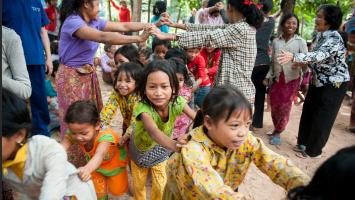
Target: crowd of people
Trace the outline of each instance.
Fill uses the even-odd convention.
[[[2,72],[2,154],[4,199],[13,199],[12,189],[17,192],[20,199],[108,199],[128,193],[138,200],[146,200],[146,185],[151,179],[152,185],[150,199],[247,199],[238,191],[251,163],[288,192],[288,199],[345,199],[351,192],[351,184],[342,183],[345,176],[350,180],[355,180],[355,154],[354,146],[341,150],[319,168],[312,179],[287,158],[272,151],[253,132],[263,126],[265,98],[270,106],[274,128],[267,142],[273,145],[282,145],[281,137],[289,122],[292,106],[299,96],[304,101],[296,145],[293,149],[298,157],[312,159],[321,157],[347,90],[354,91],[355,86],[349,86],[355,75],[351,73],[355,65],[353,56],[355,40],[355,15],[343,26],[343,14],[339,6],[328,4],[320,5],[317,10],[315,24],[316,35],[310,46],[299,34],[299,18],[293,13],[283,13],[279,21],[280,33],[275,33],[276,16],[269,16],[274,6],[272,0],[262,0],[255,2],[248,0],[203,0],[201,9],[195,10],[187,23],[177,23],[170,18],[165,1],[156,1],[153,7],[153,16],[150,23],[132,22],[130,11],[125,0],[109,0],[110,4],[119,11],[118,22],[109,21],[99,17],[99,0],[63,0],[58,9],[57,0],[48,0],[46,10],[38,0],[14,1],[3,3]],[[103,101],[99,77],[112,88],[107,101]],[[349,131],[355,132],[355,102],[352,108]],[[100,45],[104,44],[104,53],[100,56],[96,55]],[[54,132],[59,132],[59,141],[50,138]],[[122,117],[119,128],[113,126],[114,121]],[[171,33],[170,28],[186,30],[178,33]],[[304,89],[303,95],[299,94],[300,89]]]

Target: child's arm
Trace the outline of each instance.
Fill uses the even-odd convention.
[[[194,120],[196,115],[196,112],[192,109],[190,108],[188,104],[186,104],[183,109],[183,111],[190,119]]]
[[[93,157],[90,160],[85,166],[81,167],[78,168],[79,176],[82,180],[86,182],[87,181],[91,178],[91,173],[98,168],[101,164],[103,160],[105,155],[108,151],[111,144],[111,143],[107,141],[102,141],[104,142],[100,142]]]
[[[200,84],[201,84],[202,80],[200,77],[199,79],[197,79],[193,87],[192,88],[191,92],[193,93],[198,89]]]
[[[146,113],[141,113],[140,116],[144,126],[144,128],[152,138],[155,141],[162,146],[175,152],[179,152],[180,150],[177,146],[177,142],[173,140],[167,136],[159,129],[154,121],[150,115]]]
[[[298,186],[305,185],[309,182],[309,177],[293,164],[291,160],[287,159],[280,155],[274,152],[265,146],[261,139],[253,137],[249,133],[247,140],[248,144],[253,144],[253,148],[254,153],[253,157],[253,161],[258,168],[264,173],[269,176],[272,181],[282,187],[287,191]]]

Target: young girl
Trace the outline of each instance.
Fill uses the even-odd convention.
[[[124,135],[127,129],[130,124],[134,105],[139,101],[139,97],[136,93],[136,84],[140,77],[142,69],[142,67],[135,63],[129,62],[121,65],[118,69],[115,74],[114,89],[111,93],[105,105],[100,114],[101,126],[105,128],[109,127],[112,119],[116,116],[116,112],[119,110],[121,113],[123,120],[122,130],[115,130],[118,132],[122,132],[122,135]]]
[[[126,168],[127,162],[127,156],[126,149],[117,147],[120,138],[110,129],[100,130],[99,118],[99,114],[95,104],[89,101],[76,101],[69,107],[65,117],[65,121],[68,125],[69,131],[62,141],[63,146],[67,149],[74,143],[77,143],[86,156],[88,163],[84,166],[78,168],[79,177],[85,182],[91,179],[93,181],[98,199],[107,199],[109,194],[116,196],[121,195],[128,191],[128,177]]]
[[[105,44],[104,49],[105,53],[100,57],[100,61],[99,65],[101,66],[102,72],[102,77],[104,82],[111,85],[113,84],[114,77],[113,79],[114,74],[115,66],[112,66],[114,58],[114,54],[116,50],[116,49],[115,45],[107,44]]]
[[[187,103],[191,101],[192,97],[192,82],[189,76],[187,68],[181,60],[177,58],[172,58],[168,60],[174,63],[174,70],[179,83],[179,94],[177,95],[184,97],[187,102]],[[173,131],[173,139],[177,139],[178,138],[186,133],[189,127],[191,121],[189,117],[185,114],[181,114],[176,120],[175,125]]]
[[[31,126],[31,118],[25,101],[19,98],[7,90],[3,89],[2,94],[2,170],[2,180],[11,188],[18,192],[18,199],[38,199],[42,200],[49,199],[75,199],[96,200],[94,188],[91,181],[87,182],[82,182],[76,174],[76,168],[67,161],[66,153],[62,146],[53,139],[40,135],[31,136],[30,132]]]
[[[153,52],[151,60],[160,59],[165,59],[165,56],[168,51],[171,47],[171,45],[170,41],[161,40],[157,38],[154,38],[152,44],[152,50]]]
[[[168,160],[167,167],[167,172],[168,180],[164,194],[164,200],[179,199],[243,199],[242,194],[236,192],[247,172],[249,167],[252,162],[264,173],[269,176],[272,181],[288,190],[300,185],[306,184],[309,179],[302,171],[293,165],[291,161],[273,152],[264,145],[261,139],[254,137],[249,130],[252,114],[252,106],[241,92],[231,87],[223,86],[217,86],[207,95],[201,109],[198,113],[195,120],[194,128],[190,133],[191,140],[181,149],[181,153],[175,154]]]
[[[134,46],[134,45],[128,44],[130,45],[125,45],[121,47],[116,51],[114,55],[114,59],[116,67],[117,68],[123,63],[129,62],[133,62],[143,66],[143,65],[139,60],[139,53],[137,47]]]
[[[126,132],[131,134],[129,145],[129,151],[131,160],[131,167],[134,190],[134,195],[135,199],[140,200],[146,199],[146,184],[148,172],[151,171],[152,175],[152,184],[151,199],[162,199],[163,190],[166,183],[165,164],[172,151],[178,152],[182,143],[171,139],[173,127],[177,117],[183,113],[187,114],[192,120],[195,115],[194,111],[188,107],[184,98],[176,95],[179,93],[179,84],[170,62],[163,60],[158,60],[150,63],[144,70],[139,87],[139,91],[142,101],[134,109],[131,126]]]
[[[282,34],[280,37],[273,39],[273,45],[272,64],[266,78],[274,80],[269,91],[271,108],[271,114],[274,126],[273,134],[271,135],[270,144],[275,145],[281,145],[281,140],[280,135],[285,129],[287,125],[292,107],[293,98],[300,85],[301,66],[297,64],[293,66],[291,62],[281,65],[276,58],[281,51],[286,49],[293,53],[303,53],[307,52],[307,46],[306,41],[297,35],[298,31],[299,23],[297,16],[293,14],[287,14],[281,19],[280,24],[282,30]]]
[[[173,23],[166,18],[161,19],[161,24],[166,24],[172,27],[183,29],[188,31],[176,34],[168,34],[160,32],[159,29],[152,28],[149,33],[156,35],[156,37],[162,40],[176,40],[178,45],[184,49],[193,48],[209,47],[221,49],[221,62],[215,81],[215,85],[230,84],[240,89],[246,96],[250,102],[254,102],[255,91],[254,86],[251,80],[252,71],[255,63],[256,53],[257,53],[255,36],[256,30],[263,23],[263,16],[261,12],[252,1],[242,0],[227,0],[227,6],[226,10],[230,24],[220,25],[196,24],[181,24]]]
[[[200,57],[201,55],[204,59],[206,64],[207,74],[211,82],[211,85],[213,85],[215,76],[218,70],[220,55],[221,57],[221,53],[220,49],[210,48],[203,48],[200,52]]]

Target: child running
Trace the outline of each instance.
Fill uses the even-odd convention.
[[[192,97],[192,82],[189,76],[187,68],[181,60],[177,58],[172,58],[168,60],[172,62],[175,64],[174,67],[175,72],[179,83],[179,96],[180,96],[184,97],[188,104],[191,101]],[[187,131],[191,122],[191,120],[187,115],[183,113],[183,114],[179,116],[176,120],[175,125],[173,131],[173,139],[176,139],[185,134]]]
[[[85,166],[78,168],[79,177],[84,181],[92,180],[95,187],[97,197],[99,200],[108,199],[108,194],[115,196],[119,196],[128,191],[128,177],[126,168],[127,162],[127,154],[125,148],[116,148],[119,141],[118,135],[110,129],[104,130],[105,131],[100,130],[99,117],[98,111],[94,103],[84,100],[75,102],[71,105],[69,107],[65,117],[65,121],[68,125],[69,131],[62,141],[64,148],[68,149],[73,143],[77,143],[85,154],[88,162]]]
[[[139,87],[139,91],[142,101],[134,108],[132,122],[126,133],[131,135],[129,145],[129,151],[131,160],[131,167],[134,190],[134,196],[136,200],[146,200],[146,185],[148,172],[151,171],[152,175],[152,184],[151,199],[154,200],[162,199],[163,191],[167,180],[165,171],[166,161],[169,157],[172,151],[179,152],[182,143],[171,139],[173,127],[177,117],[183,113],[187,114],[193,120],[195,116],[195,112],[186,104],[186,100],[182,97],[177,95],[179,92],[179,84],[171,63],[165,60],[157,60],[150,63],[144,70]]]
[[[180,199],[221,199],[225,200],[232,199],[244,199],[243,195],[236,191],[247,173],[249,167],[252,162],[275,183],[288,190],[298,186],[307,184],[309,177],[299,169],[293,165],[291,161],[273,152],[264,145],[261,139],[254,137],[249,130],[252,114],[252,106],[241,92],[231,87],[223,86],[217,86],[207,95],[200,111],[198,111],[195,121],[194,127],[197,127],[190,132],[191,140],[181,149],[181,153],[176,153],[168,160],[167,167],[167,171],[168,181],[164,193],[163,200]]]
[[[101,126],[106,129],[111,123],[112,119],[116,116],[116,112],[119,110],[121,113],[123,119],[122,132],[122,137],[125,133],[130,124],[134,105],[139,101],[139,97],[136,93],[137,82],[140,77],[143,68],[139,65],[132,62],[123,63],[118,69],[115,74],[114,88],[109,96],[108,100],[100,114]]]

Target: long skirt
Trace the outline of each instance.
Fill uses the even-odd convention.
[[[61,64],[56,75],[56,79],[58,98],[59,112],[60,124],[60,128],[61,138],[63,138],[68,129],[67,125],[64,121],[65,114],[69,106],[76,101],[81,100],[90,100],[94,102],[100,112],[103,106],[100,88],[96,73],[94,69],[90,66],[84,66],[79,68],[69,67]],[[68,153],[68,157],[69,161],[73,163],[77,167],[85,165],[86,161],[85,160],[84,154],[80,149],[74,145],[69,149]]]
[[[291,81],[287,83],[285,81],[285,77],[283,72],[281,72],[278,82],[274,82],[271,87],[270,94],[271,114],[274,126],[274,131],[280,132],[284,131],[286,127],[289,120],[290,112],[291,112],[293,96],[294,96],[300,85],[300,78]]]

